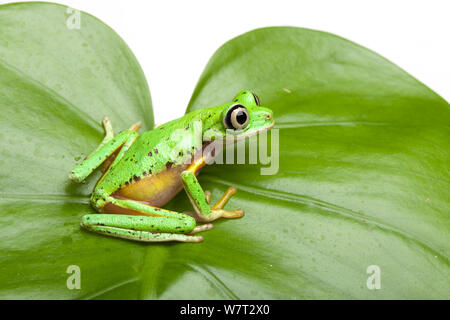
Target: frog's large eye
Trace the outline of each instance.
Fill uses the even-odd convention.
[[[236,130],[244,128],[248,124],[249,120],[249,115],[247,109],[243,106],[239,104],[232,106],[227,112],[227,113],[224,118],[224,124],[228,129],[232,129]]]
[[[256,104],[258,106],[260,106],[260,101],[258,97],[255,93],[252,93]]]

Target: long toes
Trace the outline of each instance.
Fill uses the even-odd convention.
[[[131,126],[128,130],[131,131],[138,131],[141,127],[142,123],[143,122],[139,121],[137,122]]]
[[[232,186],[227,189],[227,190],[218,201],[212,208],[215,209],[222,209],[229,200],[237,191],[238,190],[234,187]]]
[[[193,234],[201,232],[206,231],[213,229],[213,224],[205,224],[197,226],[192,230],[192,231],[187,234]]]
[[[201,236],[191,236],[187,238],[182,240],[178,240],[178,241],[183,242],[201,242],[205,239]]]
[[[227,218],[239,218],[243,216],[244,216],[245,213],[243,209],[237,209],[235,210],[223,210],[222,217]]]
[[[108,116],[104,116],[102,119],[102,121],[103,125],[107,126],[112,123],[111,122],[111,121]]]
[[[207,190],[204,192],[206,199],[207,203],[209,204],[211,200],[212,195],[211,191]]]

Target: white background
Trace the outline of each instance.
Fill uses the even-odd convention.
[[[156,123],[161,123],[182,116],[199,77],[209,59],[218,47],[233,37],[259,27],[288,25],[316,29],[333,33],[353,41],[377,52],[398,65],[442,96],[445,100],[450,101],[450,1],[323,1],[289,1],[283,0],[261,1],[205,1],[164,1],[124,0],[120,1],[94,0],[55,1],[92,14],[110,26],[124,39],[136,56],[146,74],[152,97]]]

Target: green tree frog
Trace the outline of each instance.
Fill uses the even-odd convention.
[[[103,163],[103,174],[97,183],[91,197],[91,204],[100,213],[83,215],[80,226],[91,231],[115,237],[146,242],[176,241],[189,242],[199,242],[204,239],[196,233],[212,229],[213,225],[208,223],[219,218],[240,218],[245,214],[242,209],[226,210],[222,209],[237,189],[231,186],[214,206],[210,206],[211,193],[202,189],[196,177],[203,166],[214,158],[214,148],[210,148],[212,143],[224,143],[231,134],[233,142],[270,129],[274,124],[273,114],[270,109],[260,106],[258,97],[249,90],[243,90],[229,103],[198,110],[138,135],[137,130],[141,127],[138,123],[114,136],[111,123],[107,117],[102,120],[106,135],[100,145],[81,163],[70,172],[69,177],[76,182],[81,182]],[[161,208],[184,188],[195,212],[191,213],[181,213]],[[199,226],[195,222],[205,222]]]

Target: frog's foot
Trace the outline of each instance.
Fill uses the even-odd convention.
[[[142,123],[143,122],[139,121],[137,122],[131,126],[128,130],[131,131],[137,131],[141,128],[142,124]]]
[[[229,187],[223,195],[217,202],[215,205],[211,206],[211,212],[208,216],[204,216],[200,214],[190,213],[188,214],[196,218],[197,221],[208,222],[216,220],[220,218],[238,218],[242,217],[245,213],[243,209],[229,210],[224,210],[223,208],[226,204],[237,191],[236,187]],[[211,197],[211,193],[205,190],[205,194],[208,204],[209,204]]]
[[[109,118],[108,116],[104,116],[102,120],[102,122],[105,132],[105,136],[111,138],[114,136],[113,127],[112,128],[112,123]]]
[[[213,229],[214,226],[211,224],[204,224],[202,225],[196,226],[192,231],[186,234],[187,235],[189,235],[201,232],[206,231]]]
[[[232,186],[227,189],[227,190],[217,202],[214,206],[211,207],[212,210],[221,209],[225,206],[225,205],[237,191],[238,190],[234,187]],[[205,194],[206,196],[206,191]]]
[[[230,210],[216,209],[212,210],[212,215],[215,216],[215,220],[219,218],[239,218],[243,216],[244,216],[245,213],[244,210],[239,208],[240,209]]]
[[[211,200],[212,195],[211,191],[207,190],[203,193],[205,194],[206,202],[209,204]]]
[[[217,202],[216,204],[211,207],[211,214],[214,219],[215,220],[219,218],[239,218],[243,216],[244,214],[244,210],[242,209],[230,210],[222,210],[225,205],[237,191],[236,187],[230,186],[227,190]]]
[[[108,116],[104,116],[102,120],[102,124],[104,128],[105,134],[105,135],[97,150],[108,142],[114,137],[114,133],[112,125],[112,123],[109,118]]]

